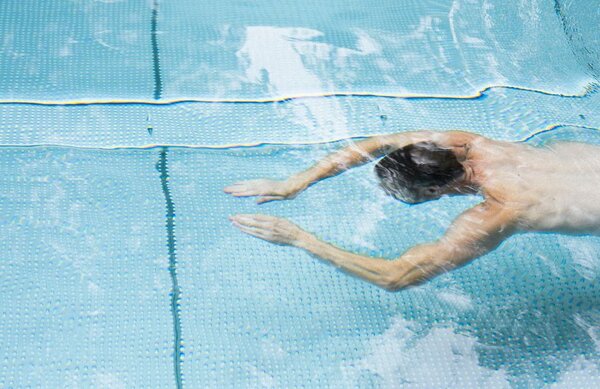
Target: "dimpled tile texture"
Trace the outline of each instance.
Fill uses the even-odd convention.
[[[539,0],[497,3],[485,0],[467,1],[434,0],[384,1],[375,5],[364,0],[337,1],[333,3],[311,0],[199,2],[194,0],[165,1],[151,0],[58,0],[54,1],[6,0],[0,4],[0,68],[0,99],[35,100],[109,99],[150,99],[153,95],[153,55],[159,56],[163,97],[171,99],[190,98],[252,98],[335,92],[406,93],[448,95],[471,95],[490,85],[510,85],[562,93],[577,93],[592,80],[583,57],[574,56],[569,42],[575,41],[580,53],[588,53],[597,38],[593,30],[596,0],[565,2],[563,19],[559,18],[553,1]],[[564,34],[562,20],[575,28],[574,34]],[[152,30],[158,40],[156,48],[149,44]],[[153,25],[151,8],[157,8],[156,25]]]
[[[144,98],[151,95],[153,88],[152,65],[148,33],[151,17],[149,2],[145,0],[113,1],[69,0],[44,1],[32,0],[2,0],[0,7],[0,100],[50,100]]]
[[[195,0],[164,1],[161,14],[161,59],[164,65],[165,97],[233,96],[266,97],[279,95],[349,91],[353,92],[470,95],[488,85],[515,85],[561,92],[577,92],[590,78],[573,57],[552,1],[538,0],[516,2],[409,0],[372,3],[360,0],[338,1],[333,6],[318,0],[251,1],[212,2],[199,7]]]
[[[389,294],[326,266],[298,250],[276,246],[241,235],[225,219],[232,211],[244,213],[257,212],[252,201],[231,198],[218,192],[227,182],[269,174],[284,177],[306,164],[306,159],[323,154],[328,148],[267,146],[258,148],[226,151],[172,150],[170,160],[171,184],[177,211],[178,275],[188,289],[182,296],[182,320],[187,352],[183,366],[184,382],[203,382],[209,387],[397,387],[398,383],[410,381],[409,387],[461,387],[538,387],[562,379],[562,373],[580,358],[589,364],[585,374],[598,376],[596,327],[598,320],[598,265],[594,255],[600,247],[599,239],[530,234],[514,237],[493,253],[463,269],[441,277],[428,285],[399,294]],[[437,238],[460,211],[477,202],[479,198],[451,198],[418,206],[406,206],[385,198],[372,178],[371,167],[366,166],[319,184],[292,201],[261,206],[260,212],[287,217],[326,240],[358,252],[389,257],[397,256],[413,244]],[[210,208],[211,217],[202,216]],[[205,166],[219,166],[216,171]]]
[[[593,89],[583,97],[563,97],[509,89],[494,89],[477,99],[403,99],[376,97],[308,98],[276,103],[208,103],[192,102],[157,106],[136,104],[130,105],[42,106],[8,104],[0,105],[0,132],[4,144],[17,145],[38,145],[47,144],[85,147],[142,146],[155,144],[209,146],[264,143],[304,143],[329,141],[354,137],[425,128],[437,130],[461,129],[504,140],[522,140],[542,130],[559,124],[600,128],[600,118],[597,113],[600,105],[600,93]]]
[[[0,154],[0,173],[2,228],[0,271],[0,388],[45,387],[167,387],[172,384],[172,327],[169,305],[165,302],[171,286],[164,260],[164,206],[155,168],[156,155],[139,151],[85,151],[62,148],[3,148]]]
[[[258,212],[287,217],[323,239],[355,252],[392,258],[413,245],[439,237],[457,214],[480,201],[478,197],[449,198],[409,207],[387,198],[377,185],[369,164],[314,186],[293,201],[256,205],[251,200],[228,197],[221,188],[237,180],[263,177],[284,178],[357,137],[421,128],[440,130],[463,129],[491,137],[542,146],[553,141],[579,141],[600,144],[599,49],[600,2],[593,0],[496,2],[487,0],[365,1],[241,1],[203,2],[188,0],[2,0],[0,4],[0,221],[0,388],[482,388],[600,388],[600,238],[527,233],[513,237],[491,254],[418,288],[393,295],[348,276],[298,250],[275,246],[242,234],[228,223],[227,215]]]

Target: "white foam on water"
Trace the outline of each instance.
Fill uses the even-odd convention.
[[[598,365],[580,356],[561,375],[559,381],[547,387],[550,389],[586,388],[600,388],[600,369]]]
[[[383,334],[373,338],[369,345],[366,355],[360,360],[342,367],[343,372],[351,387],[362,373],[370,373],[378,377],[382,388],[498,388],[510,388],[506,372],[502,370],[493,370],[479,365],[476,349],[477,341],[473,338],[455,333],[452,328],[435,328],[423,336],[419,333],[417,324],[398,316],[393,319],[392,324]]]
[[[581,328],[586,331],[589,336],[594,343],[596,349],[599,354],[600,352],[600,312],[588,312],[585,314],[577,314],[573,315],[574,322]]]
[[[558,237],[559,242],[563,247],[567,248],[575,265],[574,268],[580,275],[588,280],[595,280],[600,272],[600,260],[597,254],[600,248],[596,242],[575,237],[563,236]]]
[[[125,389],[126,387],[125,383],[120,380],[116,374],[106,373],[98,373],[93,375],[93,379],[94,387],[101,389]]]
[[[455,289],[441,291],[437,294],[438,298],[454,306],[462,311],[469,310],[473,308],[473,303],[471,297],[462,291]]]
[[[246,369],[250,374],[253,379],[252,386],[253,387],[268,388],[272,388],[281,387],[276,379],[271,375],[253,365],[249,364],[244,364]]]

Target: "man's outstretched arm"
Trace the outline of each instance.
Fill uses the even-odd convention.
[[[422,283],[440,274],[461,266],[474,259],[496,248],[503,240],[514,232],[515,214],[496,204],[482,203],[459,216],[441,239],[435,242],[415,246],[395,260],[369,257],[348,252],[328,243],[322,241],[287,220],[264,215],[239,215],[232,217],[232,222],[245,233],[276,243],[295,246],[302,249],[337,267],[350,274],[388,290],[395,291]]]
[[[259,196],[258,203],[292,198],[314,183],[370,161],[384,154],[414,143],[431,141],[443,147],[450,147],[470,141],[475,135],[457,131],[442,132],[424,131],[414,131],[387,135],[375,136],[354,143],[340,150],[330,154],[305,171],[296,174],[283,181],[277,181],[265,179],[243,181],[227,187],[223,191],[238,197]]]

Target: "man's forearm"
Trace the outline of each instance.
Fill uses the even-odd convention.
[[[412,143],[426,141],[433,137],[435,133],[430,131],[416,131],[385,135],[375,136],[356,142],[351,145],[329,155],[310,168],[304,171],[290,177],[288,181],[302,190],[314,183],[326,178],[336,175],[349,169],[366,163],[384,154]]]
[[[439,274],[452,269],[481,254],[481,252],[473,250],[474,245],[464,245],[449,238],[426,244],[414,246],[397,259],[391,260],[360,255],[343,250],[331,244],[321,241],[312,234],[302,229],[288,220],[266,215],[237,215],[230,217],[234,225],[246,233],[271,242],[298,247],[339,268],[346,272],[391,291],[397,291],[423,282]]]
[[[322,241],[309,233],[304,232],[294,245],[327,262],[346,272],[384,288],[388,289],[391,281],[391,275],[394,274],[392,261],[380,258],[374,258],[352,253],[341,249],[331,244]]]
[[[421,244],[410,249],[399,258],[391,260],[369,257],[348,252],[322,241],[307,233],[309,237],[301,237],[295,245],[350,274],[372,283],[389,291],[396,291],[420,284],[442,273],[453,269],[457,266],[451,259],[447,250],[441,245],[437,243]]]
[[[334,153],[330,154],[308,169],[290,177],[289,181],[303,189],[320,180],[336,175],[353,167],[366,163],[379,156],[388,145],[386,141],[390,136],[376,136],[355,143]]]

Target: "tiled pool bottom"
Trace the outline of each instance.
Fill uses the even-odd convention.
[[[412,207],[389,200],[374,183],[370,166],[316,185],[293,201],[260,206],[222,194],[222,187],[243,178],[282,177],[305,167],[334,146],[323,142],[415,129],[461,129],[503,140],[543,142],[549,139],[600,143],[598,0],[418,0],[407,1],[321,0],[237,1],[159,0],[42,1],[2,0],[0,4],[0,207],[0,388],[353,388],[600,388],[600,238],[534,234],[515,236],[492,253],[462,269],[406,292],[390,294],[347,276],[301,252],[256,240],[229,226],[228,214],[258,212],[288,217],[323,238],[355,251],[393,258],[414,244],[438,237],[453,218],[479,198],[452,198]],[[227,148],[262,143],[287,145]]]
[[[430,284],[393,295],[354,279],[297,250],[271,245],[244,235],[229,225],[228,214],[259,212],[287,217],[323,238],[353,250],[392,258],[414,244],[438,237],[453,218],[479,198],[451,198],[411,207],[386,198],[374,182],[370,165],[316,185],[292,201],[257,206],[250,200],[232,199],[221,192],[225,185],[240,179],[269,176],[284,178],[334,146],[328,145],[213,149],[168,148],[107,150],[52,147],[7,147],[0,152],[2,230],[0,272],[0,387],[175,387],[177,379],[186,387],[307,387],[365,388],[382,387],[525,387],[596,387],[599,380],[600,301],[599,264],[600,238],[526,234],[511,238],[496,251],[455,272],[439,277]],[[173,285],[177,284],[181,295],[173,301]]]

